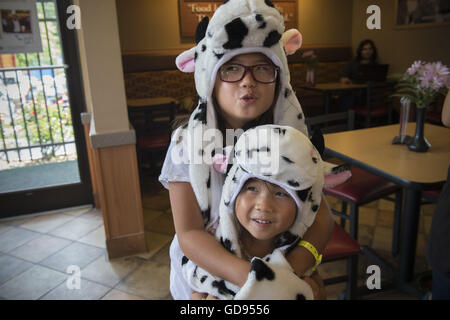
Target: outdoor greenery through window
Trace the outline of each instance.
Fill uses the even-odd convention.
[[[6,55],[0,55],[0,170],[24,165],[55,161],[63,161],[76,159],[76,153],[71,113],[68,97],[65,69],[58,25],[55,1],[37,1],[37,8],[42,46],[42,52],[36,53],[25,53]]]

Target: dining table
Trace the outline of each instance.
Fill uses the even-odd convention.
[[[375,127],[341,132],[324,135],[326,154],[343,160],[349,164],[359,167],[395,183],[404,188],[403,216],[401,220],[400,247],[398,259],[398,265],[396,271],[396,285],[401,288],[409,288],[413,285],[414,269],[422,191],[442,187],[447,177],[447,173],[450,163],[450,129],[441,126],[424,123],[424,135],[431,145],[428,151],[422,153],[410,151],[406,144],[392,144],[391,142],[398,132],[399,124]],[[407,134],[414,136],[415,122],[409,122],[407,126]]]
[[[331,97],[334,94],[344,91],[353,91],[351,92],[363,91],[367,89],[367,84],[348,83],[334,82],[330,82],[326,83],[318,83],[314,85],[309,85],[299,86],[300,89],[318,92],[322,93],[324,96],[324,114],[328,114],[329,112]]]

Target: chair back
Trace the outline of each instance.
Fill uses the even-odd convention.
[[[306,118],[306,122],[308,129],[309,134],[312,135],[315,128],[320,128],[322,133],[333,133],[342,131],[353,130],[355,121],[355,114],[354,110],[349,110],[345,112],[333,113],[311,117]]]
[[[367,82],[367,92],[366,101],[367,111],[370,115],[370,109],[374,107],[384,107],[387,109],[389,104],[392,103],[392,99],[390,96],[394,94],[395,88],[395,82]]]
[[[157,136],[171,133],[172,122],[174,121],[177,108],[177,104],[174,102],[157,105],[133,107],[128,107],[129,120],[136,132],[136,136]]]

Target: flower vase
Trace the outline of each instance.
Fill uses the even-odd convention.
[[[415,152],[426,152],[431,145],[424,136],[424,125],[427,108],[425,107],[416,107],[416,127],[415,134],[412,138],[410,143],[408,145],[408,149]]]
[[[306,83],[311,86],[314,86],[314,69],[308,68],[306,72]]]

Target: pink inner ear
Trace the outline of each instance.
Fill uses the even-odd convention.
[[[292,54],[296,52],[301,46],[302,44],[302,37],[300,32],[295,32],[286,42],[284,45],[286,53],[288,54]]]
[[[194,72],[195,68],[195,63],[194,58],[188,57],[190,58],[185,58],[177,59],[176,62],[178,69],[184,72]]]
[[[222,173],[226,173],[227,166],[228,164],[228,160],[226,156],[222,154],[215,154],[212,159],[213,167],[216,171]]]

